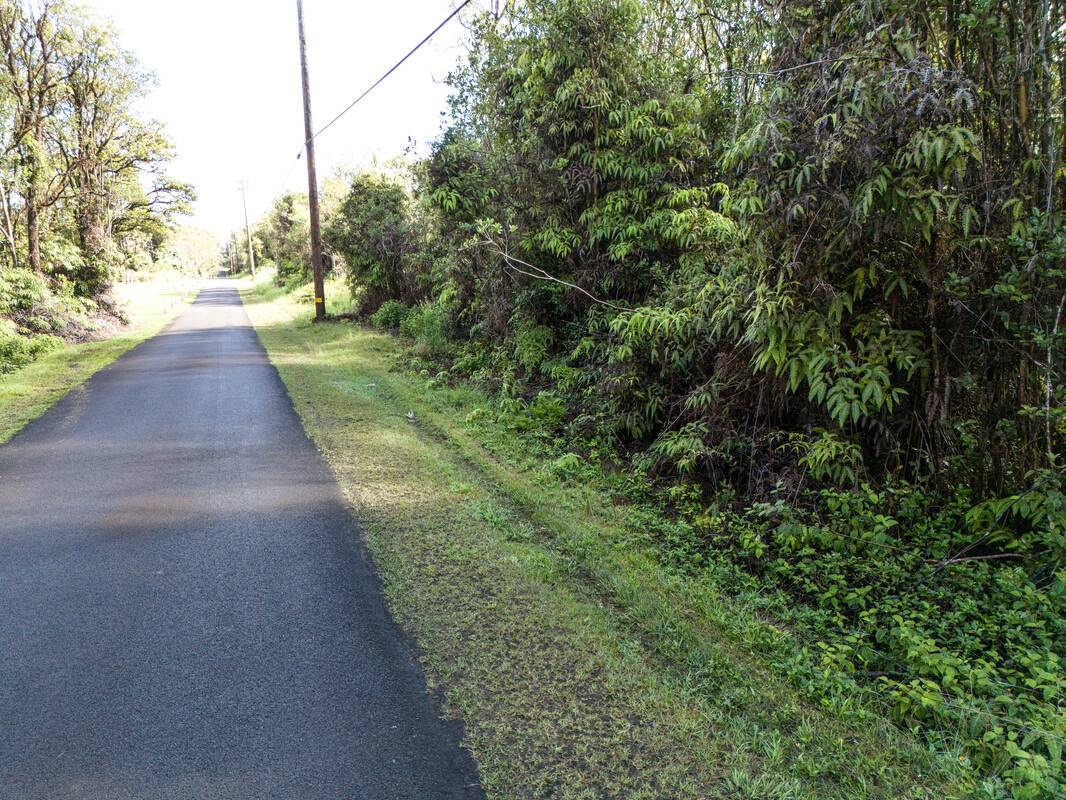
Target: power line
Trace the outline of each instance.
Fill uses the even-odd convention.
[[[376,81],[337,115],[305,141],[304,147],[327,130],[385,80],[399,67],[425,44],[472,1],[465,0],[405,55]],[[297,160],[302,156],[303,150],[296,155]]]
[[[465,7],[472,0],[465,0],[445,19],[439,24],[410,51],[372,85],[336,116],[314,134],[309,141],[314,140],[349,111],[387,78],[412,55],[425,44]],[[286,186],[297,163],[303,158],[304,151],[302,147],[290,164],[274,195],[279,195]],[[306,140],[304,146],[308,145]]]
[[[279,194],[286,186],[296,164],[303,157],[306,146],[323,133],[340,119],[391,75],[399,67],[424,45],[469,4],[472,0],[465,0],[416,45],[368,88],[338,114],[305,141],[303,147],[295,156],[287,171],[285,176],[275,194]]]
[[[282,180],[277,186],[278,187],[270,196],[272,202],[274,198],[279,197],[289,184],[289,181],[302,155],[302,150],[299,156],[293,159],[289,166],[284,178]]]

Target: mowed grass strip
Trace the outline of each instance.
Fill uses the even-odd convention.
[[[178,276],[170,276],[147,282],[115,285],[115,294],[127,314],[129,324],[114,335],[102,340],[68,345],[44,354],[32,363],[13,372],[0,375],[0,443],[8,441],[29,422],[36,418],[69,392],[133,347],[154,335],[183,308],[199,281]]]
[[[388,369],[400,346],[392,339],[349,323],[311,324],[306,292],[288,294],[260,282],[242,292],[250,315],[311,436],[332,466],[364,529],[394,615],[419,644],[429,681],[443,698],[445,711],[461,717],[489,797],[524,798],[941,798],[959,794],[953,766],[873,714],[860,725],[805,702],[789,684],[766,668],[738,634],[764,625],[707,588],[666,572],[648,556],[627,544],[609,500],[536,471],[506,463],[484,448],[466,420],[486,399],[470,388],[429,388],[424,380]]]

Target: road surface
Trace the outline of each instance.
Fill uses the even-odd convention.
[[[458,798],[481,797],[475,767],[460,746],[458,726],[440,719],[411,647],[388,615],[356,525],[328,468],[303,431],[283,385],[261,348],[231,283],[213,281],[173,325],[103,370],[0,449],[0,797],[4,800],[136,800]]]

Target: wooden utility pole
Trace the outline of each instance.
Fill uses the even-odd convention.
[[[256,269],[253,245],[248,217],[246,198],[246,188],[245,181],[241,179],[239,186],[242,196],[242,202],[244,214],[249,262],[252,277],[254,278],[256,274]]]
[[[321,238],[314,143],[306,46],[302,0],[297,0],[298,27],[303,95],[306,158],[307,164],[312,266],[314,281],[315,321],[325,320],[325,304]]]

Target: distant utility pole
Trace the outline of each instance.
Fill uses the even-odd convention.
[[[246,185],[244,180],[241,180],[238,185],[242,195],[242,203],[243,207],[247,241],[248,252],[250,268],[253,279],[256,274],[256,269],[253,245],[248,218],[246,198]]]
[[[314,134],[312,119],[302,0],[297,0],[298,27],[303,95],[306,158],[307,162],[312,265],[314,278],[315,321],[325,320],[325,304],[321,238],[314,144]]]

